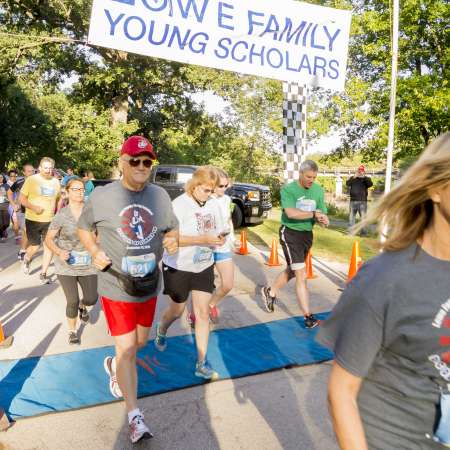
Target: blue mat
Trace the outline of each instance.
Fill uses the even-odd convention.
[[[104,357],[115,354],[112,346],[55,355],[0,362],[0,404],[12,419],[16,419],[46,413],[73,409],[111,402],[115,400],[110,394],[108,379],[103,367]],[[331,359],[333,354],[313,340],[318,329],[306,330],[301,317],[296,317],[234,329],[225,329],[212,332],[209,341],[208,359],[223,379],[241,377],[290,366],[315,363]],[[204,382],[194,375],[196,353],[193,334],[168,338],[167,350],[163,354],[156,350],[152,341],[138,353],[139,397],[151,395],[201,384]],[[317,314],[322,321],[329,313]]]

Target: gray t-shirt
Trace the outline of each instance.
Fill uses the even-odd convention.
[[[68,261],[64,261],[57,256],[54,257],[55,273],[59,275],[78,276],[94,275],[98,272],[92,264],[92,259],[79,240],[77,233],[77,222],[68,205],[57,213],[52,220],[49,227],[50,230],[59,230],[55,240],[56,245],[60,248],[69,251],[71,254]]]
[[[130,191],[123,186],[121,181],[117,181],[102,187],[97,187],[91,195],[78,222],[78,227],[85,230],[98,232],[101,249],[111,258],[113,268],[131,277],[141,277],[159,269],[158,265],[162,257],[163,250],[162,241],[165,232],[178,228],[178,221],[174,214],[170,198],[166,191],[155,185],[148,185],[140,192]],[[142,302],[147,300],[158,293],[159,289],[155,292],[150,292],[144,297],[131,297],[121,288],[116,278],[108,272],[99,272],[98,290],[100,295],[116,301],[135,302]]]
[[[434,258],[414,244],[402,251],[382,253],[365,264],[343,294],[334,309],[330,318],[324,322],[316,340],[334,350],[336,361],[349,372],[364,379],[357,399],[370,450],[408,450],[444,448],[427,437],[432,436],[438,419],[440,386],[445,388],[450,381],[450,262]]]

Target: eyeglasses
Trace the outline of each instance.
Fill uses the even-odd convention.
[[[203,188],[200,186],[196,186],[199,188],[206,194],[211,194],[211,193],[215,191],[213,189]]]
[[[71,191],[76,192],[85,192],[85,188],[69,188]]]
[[[228,188],[229,184],[222,185],[222,184],[217,187],[222,188]]]
[[[141,165],[141,163],[146,168],[150,168],[152,165],[153,161],[150,159],[139,159],[135,158],[127,159],[124,158],[125,161],[132,167],[137,167]]]

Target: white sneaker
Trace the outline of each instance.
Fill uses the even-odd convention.
[[[123,396],[119,385],[116,377],[115,366],[115,357],[107,356],[104,361],[104,368],[106,372],[110,377],[109,384],[110,391],[114,398],[120,398]]]
[[[139,442],[140,440],[153,438],[153,435],[149,429],[144,422],[144,418],[143,415],[136,415],[131,421],[129,425],[130,427],[130,439],[133,444]]]

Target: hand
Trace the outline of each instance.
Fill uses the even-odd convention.
[[[163,239],[162,243],[163,247],[168,253],[169,254],[173,254],[177,252],[179,246],[177,238],[173,236],[165,236]]]
[[[329,224],[329,220],[327,216],[323,213],[320,211],[316,211],[316,221],[322,226],[326,226],[326,228]]]
[[[33,205],[32,210],[38,215],[42,214],[44,212],[44,208],[40,206],[36,205]]]
[[[61,260],[66,261],[70,258],[70,252],[66,250],[60,250],[57,255]]]
[[[20,205],[16,203],[17,204],[14,204],[13,208],[15,212],[18,212],[20,209]]]
[[[225,243],[225,237],[221,236],[207,235],[204,236],[205,240],[205,243],[210,246],[223,246]]]
[[[102,251],[104,250],[98,250],[93,256],[93,264],[97,269],[102,270],[104,269],[112,263],[111,259]]]

